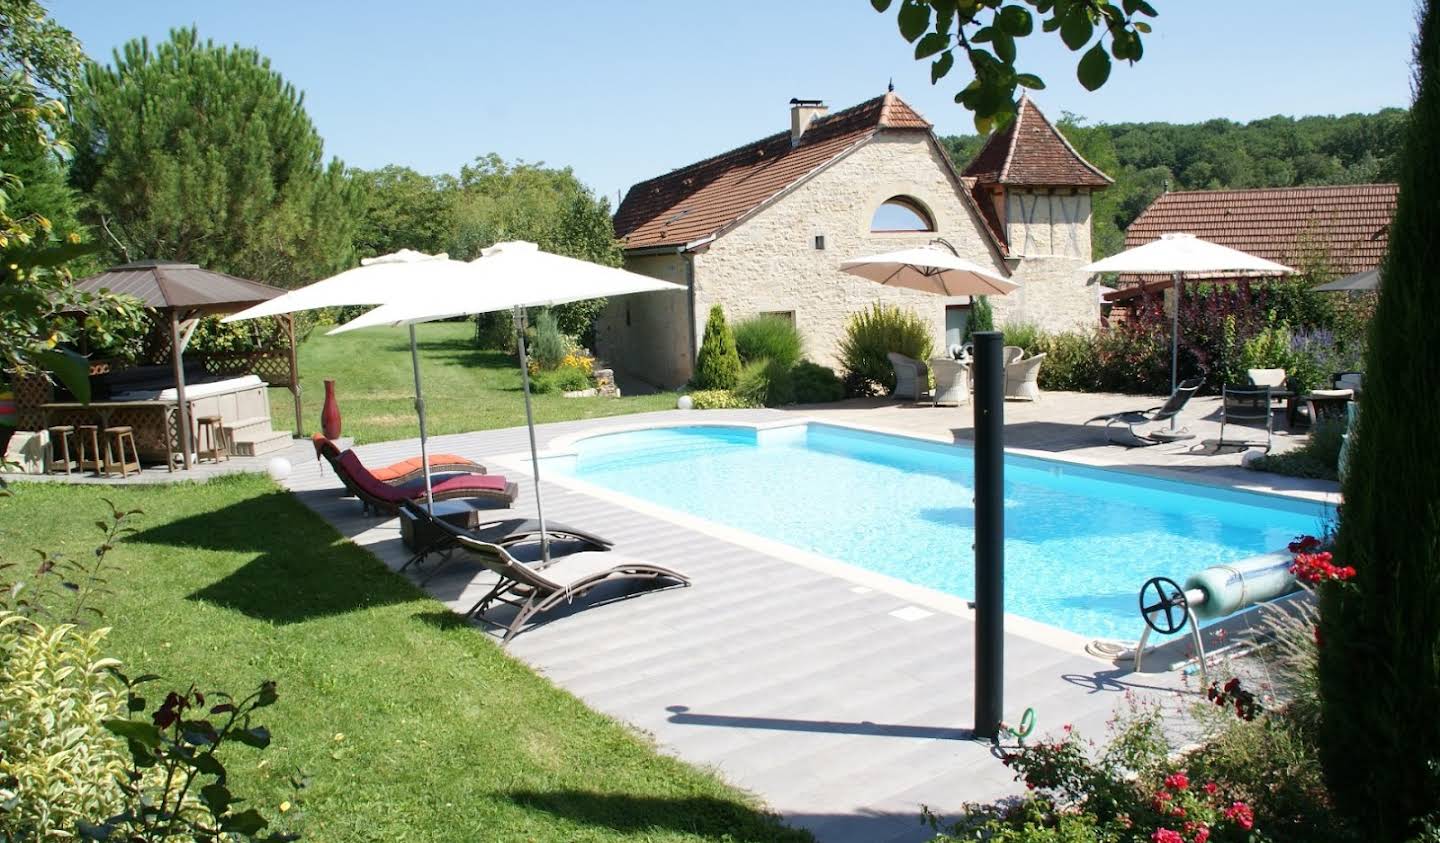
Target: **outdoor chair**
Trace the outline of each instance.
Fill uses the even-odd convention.
[[[923,393],[928,390],[929,378],[929,371],[925,363],[891,351],[887,356],[893,368],[896,380],[896,386],[891,396],[919,401]]]
[[[342,483],[362,504],[362,511],[367,514],[394,515],[403,502],[425,500],[426,492],[423,480],[396,485],[385,484],[367,470],[352,450],[346,450],[330,461]],[[508,506],[513,502],[518,492],[516,484],[499,475],[477,474],[466,473],[432,476],[432,494],[435,501],[454,499],[483,500]]]
[[[1282,368],[1256,368],[1247,370],[1248,383],[1252,386],[1270,387],[1272,402],[1284,401],[1286,426],[1294,426],[1298,404],[1297,396],[1290,388],[1286,370]]]
[[[580,552],[565,556],[541,570],[521,563],[504,546],[465,536],[457,536],[456,541],[460,547],[474,554],[486,568],[498,575],[499,581],[465,613],[467,618],[477,618],[483,623],[506,628],[501,645],[507,644],[530,618],[565,604],[604,583],[628,580],[672,580],[684,587],[692,584],[688,577],[664,567],[610,553]],[[484,616],[498,602],[517,608],[515,618],[507,625],[492,621]]]
[[[969,367],[966,363],[947,357],[936,357],[929,361],[935,384],[931,397],[933,407],[943,403],[959,405],[968,402],[970,396],[969,375]]]
[[[1349,389],[1333,389],[1329,390],[1313,390],[1304,397],[1312,430],[1315,425],[1328,421],[1345,421],[1347,417],[1347,408],[1352,402],[1355,393]]]
[[[404,571],[412,565],[422,564],[429,555],[439,552],[444,558],[424,580],[429,582],[450,560],[461,536],[511,549],[524,544],[539,544],[541,540],[540,522],[536,519],[510,518],[488,521],[469,527],[460,526],[433,514],[421,502],[405,501],[400,504],[404,516],[414,519],[416,526],[424,525],[423,529],[416,529],[415,534],[429,538],[399,570]],[[613,541],[563,523],[546,521],[545,530],[552,558],[580,551],[610,551],[613,547]]]
[[[1004,369],[1005,377],[1004,397],[1037,401],[1042,396],[1038,384],[1038,373],[1047,353],[1041,353],[1028,358],[1018,359],[1006,364]]]
[[[1004,346],[1002,350],[1002,363],[1006,366],[1021,359],[1024,354],[1024,349],[1018,346]]]
[[[381,468],[368,470],[376,479],[391,485],[404,484],[423,477],[424,462],[418,457],[413,457]],[[455,454],[430,454],[429,461],[431,474],[456,473],[487,474],[486,466]],[[316,451],[317,459],[323,456],[332,462],[339,457],[340,449],[322,433],[312,434],[312,444]]]
[[[1271,408],[1272,392],[1270,386],[1246,386],[1242,387],[1226,385],[1222,387],[1222,411],[1220,435],[1218,445],[1233,444],[1241,444],[1247,446],[1252,443],[1227,443],[1225,437],[1225,426],[1237,424],[1264,427],[1267,435],[1265,446],[1265,453],[1270,452],[1273,442],[1273,418]]]
[[[1099,416],[1086,420],[1086,424],[1102,420],[1106,422],[1107,435],[1111,443],[1131,447],[1142,447],[1159,444],[1170,440],[1138,433],[1136,427],[1143,424],[1166,421],[1177,416],[1202,385],[1204,379],[1197,377],[1181,382],[1163,405],[1143,410],[1126,411]],[[1127,425],[1127,438],[1117,439],[1115,425]]]

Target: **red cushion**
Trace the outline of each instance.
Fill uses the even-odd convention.
[[[467,491],[488,492],[504,492],[508,485],[505,477],[496,475],[459,474],[448,476],[436,483],[432,478],[432,489],[436,494]],[[410,499],[419,500],[424,498],[424,478],[388,488]]]
[[[392,487],[377,479],[366,469],[352,450],[347,450],[341,453],[337,461],[337,467],[346,474],[353,484],[365,494],[387,503],[396,504],[412,496],[404,492],[404,487]]]

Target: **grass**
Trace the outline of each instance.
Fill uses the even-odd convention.
[[[109,593],[101,603],[113,653],[131,674],[155,672],[170,686],[248,692],[265,679],[276,679],[281,700],[258,721],[271,728],[275,743],[262,753],[237,745],[229,762],[234,788],[273,818],[281,801],[295,798],[289,777],[307,775],[312,784],[299,795],[300,829],[309,840],[540,841],[806,841],[810,836],[783,827],[717,778],[657,753],[645,740],[550,684],[359,548],[262,476],[237,476],[198,485],[105,488],[36,484],[17,486],[14,498],[0,498],[0,563],[33,560],[33,547],[84,556],[98,540],[93,522],[107,510],[101,498],[143,509],[137,532],[114,551]]]
[[[345,435],[364,443],[419,436],[413,401],[413,375],[406,328],[375,328],[328,337],[319,327],[299,348],[299,367],[304,388],[302,406],[306,433],[318,430],[324,379],[335,380]],[[521,377],[516,359],[501,352],[477,349],[472,342],[474,328],[470,322],[425,323],[416,327],[429,434],[442,434],[525,425]],[[636,397],[568,399],[558,394],[532,396],[536,423],[592,418],[674,408],[675,396],[670,393]],[[271,389],[272,417],[279,428],[292,426],[295,411],[288,389]]]

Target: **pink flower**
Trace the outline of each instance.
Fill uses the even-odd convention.
[[[1175,791],[1182,791],[1187,789],[1189,785],[1188,776],[1183,772],[1177,772],[1166,777],[1164,781],[1165,788]]]
[[[1193,843],[1207,843],[1210,836],[1210,827],[1202,825],[1195,832],[1193,838]]]
[[[1178,832],[1171,829],[1161,828],[1153,832],[1151,836],[1152,843],[1185,843],[1183,836]]]
[[[1203,789],[1207,795],[1215,795],[1219,788],[1215,782],[1211,781],[1204,784]]]
[[[1237,801],[1224,811],[1224,817],[1244,830],[1249,830],[1253,828],[1253,811],[1247,803]]]

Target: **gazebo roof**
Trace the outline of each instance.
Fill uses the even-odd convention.
[[[279,288],[203,268],[191,263],[154,260],[144,260],[113,267],[97,275],[78,281],[76,287],[88,292],[108,291],[135,297],[151,308],[162,311],[171,309],[212,314],[235,312],[281,295],[286,291]]]

